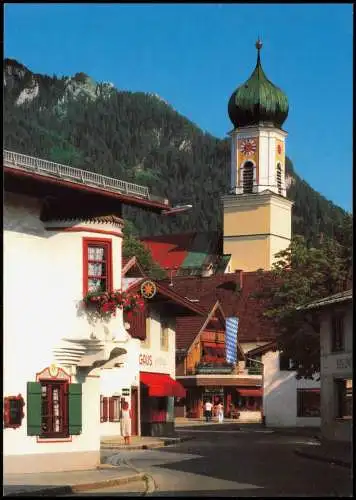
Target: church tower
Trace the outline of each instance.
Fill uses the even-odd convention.
[[[233,92],[228,104],[228,112],[235,129],[231,132],[231,193],[223,197],[224,221],[224,254],[231,254],[232,269],[242,269],[246,271],[254,271],[260,268],[269,270],[274,260],[274,255],[289,246],[291,237],[291,214],[292,202],[286,199],[285,170],[285,141],[288,134],[281,128],[288,115],[288,101],[286,95],[267,78],[261,66],[260,52],[262,44],[259,40],[256,44],[257,52],[257,64],[250,78]]]

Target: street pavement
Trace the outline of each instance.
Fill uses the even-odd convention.
[[[316,447],[321,445],[318,440],[301,432],[283,434],[259,427],[241,430],[235,425],[223,424],[216,426],[206,426],[202,425],[190,428],[196,439],[159,449],[120,451],[107,456],[106,461],[112,465],[125,464],[138,472],[144,472],[147,477],[146,481],[133,483],[124,490],[120,487],[103,490],[109,495],[116,495],[177,496],[286,497],[300,496],[320,497],[352,497],[352,484],[351,469],[299,456],[295,452],[296,446]],[[186,427],[179,432],[186,434],[190,429]]]

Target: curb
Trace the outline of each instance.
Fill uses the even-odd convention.
[[[125,445],[112,443],[108,443],[101,445],[101,450],[106,450],[113,449],[118,450],[123,450],[127,451],[145,449],[143,450],[161,448],[167,446],[194,439],[197,437],[195,436],[185,436],[183,437],[175,438],[171,438],[165,439],[160,442],[149,444],[144,444],[130,445],[130,447],[126,447]]]
[[[311,459],[312,459],[324,462],[331,464],[338,465],[346,468],[350,468],[351,467],[351,463],[341,459],[339,459],[332,457],[326,457],[315,455],[312,454],[298,449],[293,450],[297,455]]]
[[[89,483],[74,485],[69,485],[33,490],[23,491],[5,494],[3,496],[52,496],[65,495],[80,492],[116,486],[122,484],[126,484],[130,482],[146,480],[146,474],[141,472],[142,473],[136,473],[129,476],[125,476],[114,479],[110,479]]]

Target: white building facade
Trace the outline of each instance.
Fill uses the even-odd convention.
[[[266,427],[320,427],[320,381],[316,375],[314,380],[296,378],[296,371],[291,369],[281,369],[281,355],[279,351],[273,351],[271,350],[262,355],[262,361],[264,368],[263,408]]]
[[[60,173],[63,166],[13,153],[5,152],[4,245],[4,373],[3,377],[4,415],[4,473],[43,472],[94,468],[100,463],[100,394],[112,388],[116,391],[129,383],[138,387],[138,339],[131,339],[124,325],[122,309],[117,309],[116,315],[102,315],[84,305],[83,298],[87,292],[98,287],[108,291],[121,288],[122,220],[118,215],[103,216],[99,213],[120,213],[122,201],[119,194],[60,178]],[[109,367],[117,382],[113,384],[113,375],[100,378],[104,366]],[[66,167],[66,176],[77,175],[77,170]],[[81,179],[91,174],[83,172]],[[137,204],[141,201],[135,198],[133,203]],[[57,175],[51,175],[54,167]],[[162,202],[162,209],[168,208]]]
[[[314,302],[305,307],[310,311],[318,313],[320,324],[321,380],[321,432],[325,439],[351,442],[353,429],[353,401],[352,397],[353,371],[353,323],[352,290],[348,290]]]

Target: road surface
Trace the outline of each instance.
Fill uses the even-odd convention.
[[[284,436],[262,428],[242,431],[235,426],[222,423],[220,426],[208,427],[201,426],[181,429],[180,433],[185,435],[192,434],[196,439],[159,449],[112,452],[106,462],[115,465],[122,461],[149,476],[149,482],[140,482],[99,491],[108,495],[185,496],[277,497],[294,496],[328,497],[352,496],[352,485],[351,472],[346,468],[298,456],[294,452],[294,448],[301,444],[318,445],[317,440],[297,434]]]

